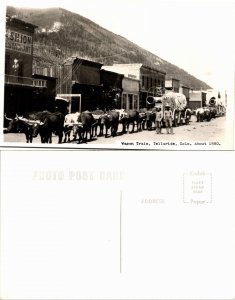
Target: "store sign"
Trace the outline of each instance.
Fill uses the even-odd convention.
[[[6,30],[6,49],[14,50],[15,51],[20,52],[31,55],[32,53],[32,36],[27,35],[19,32],[10,30]]]
[[[128,74],[128,78],[136,79],[137,77],[137,76],[132,74]]]

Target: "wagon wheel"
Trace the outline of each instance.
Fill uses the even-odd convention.
[[[174,120],[173,123],[174,121],[174,125],[176,128],[179,124],[178,125],[178,120],[179,116],[177,111],[174,116]]]
[[[188,125],[189,125],[190,120],[191,118],[191,114],[188,110],[186,113],[185,124]]]
[[[181,114],[180,112],[178,117],[179,119],[179,124],[180,126],[183,125],[183,119]]]

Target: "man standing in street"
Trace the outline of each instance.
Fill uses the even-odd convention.
[[[168,135],[169,133],[173,134],[172,119],[172,114],[173,116],[172,111],[170,105],[166,104],[165,107],[164,113],[164,117],[167,133]]]
[[[156,127],[156,132],[157,134],[161,134],[161,125],[163,124],[161,124],[163,116],[163,114],[161,108],[162,107],[157,107],[156,110],[156,119],[155,123]]]

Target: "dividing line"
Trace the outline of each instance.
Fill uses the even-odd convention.
[[[120,219],[120,242],[119,240],[120,244],[120,273],[122,273],[122,190],[120,190],[120,212],[119,210],[120,216],[119,215]]]

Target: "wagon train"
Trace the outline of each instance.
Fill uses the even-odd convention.
[[[16,115],[13,119],[5,115],[5,120],[8,120],[8,125],[4,130],[5,134],[14,132],[25,134],[26,143],[32,143],[35,137],[40,136],[41,143],[52,143],[52,136],[58,136],[58,143],[68,143],[72,142],[83,143],[103,136],[106,138],[122,134],[139,132],[146,130],[154,130],[155,126],[156,112],[159,107],[164,112],[166,106],[171,106],[173,122],[173,126],[189,125],[192,114],[195,114],[198,122],[209,121],[214,117],[225,115],[225,110],[217,104],[212,101],[213,99],[209,102],[208,106],[192,111],[188,108],[186,99],[183,94],[173,92],[169,92],[159,97],[148,96],[146,100],[146,107],[139,110],[131,110],[119,109],[86,111],[70,113],[65,113],[65,111],[58,111],[51,112],[47,110],[43,111],[27,113],[23,116]],[[213,114],[212,108],[216,108],[216,113]],[[161,126],[165,126],[163,118]]]

